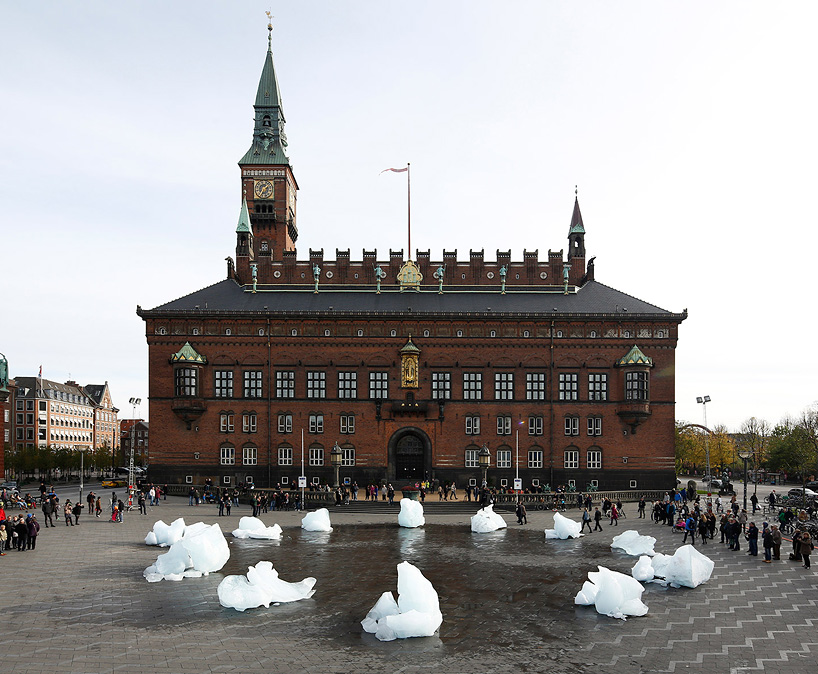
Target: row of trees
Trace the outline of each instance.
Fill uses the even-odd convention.
[[[122,457],[112,452],[111,448],[106,444],[100,447],[81,452],[75,449],[45,446],[41,447],[14,448],[8,444],[4,449],[4,466],[8,474],[19,479],[34,477],[38,479],[53,479],[58,475],[62,477],[79,474],[81,463],[86,474],[109,472],[121,464]],[[142,457],[138,453],[135,457],[135,465],[142,465]]]
[[[738,433],[731,433],[723,426],[715,426],[709,433],[699,425],[677,422],[675,449],[677,474],[703,474],[706,469],[706,448],[709,448],[711,469],[714,473],[730,469],[734,470],[743,469],[743,461],[737,456],[740,450],[751,450],[753,454],[750,464],[753,470],[762,470],[769,472],[784,473],[803,482],[818,473],[818,408],[807,408],[798,418],[787,417],[773,427],[763,419],[752,417],[743,423]]]

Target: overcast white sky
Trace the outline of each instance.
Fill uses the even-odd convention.
[[[520,260],[523,250],[564,248],[577,183],[589,255],[596,256],[597,280],[674,312],[688,308],[677,351],[677,418],[702,422],[696,395],[711,395],[707,422],[735,428],[752,415],[774,422],[817,401],[813,255],[816,250],[817,110],[818,3],[544,1],[433,0],[393,3],[380,0],[260,2],[148,2],[4,3],[0,32],[0,244],[6,273],[0,304],[0,350],[8,356],[12,376],[35,375],[41,363],[46,378],[94,383],[108,380],[123,416],[130,416],[129,396],[147,397],[147,348],[136,306],[153,307],[225,278],[225,256],[233,255],[240,198],[238,160],[251,144],[253,102],[266,48],[266,8],[274,12],[274,59],[283,96],[290,156],[299,184],[299,258],[312,246],[333,258],[337,249],[388,251],[405,247],[405,181],[380,169],[412,162],[413,244],[439,259],[445,247],[467,260],[469,249],[484,249],[488,260],[507,248]]]

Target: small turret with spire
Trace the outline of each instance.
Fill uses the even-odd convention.
[[[578,189],[575,185],[575,202],[569,229],[568,239],[569,243],[568,250],[568,260],[570,261],[576,258],[580,258],[584,259],[586,255],[584,241],[585,230],[580,209],[578,202]]]

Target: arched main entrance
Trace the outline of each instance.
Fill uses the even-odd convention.
[[[389,442],[389,477],[397,482],[423,479],[427,476],[431,455],[431,443],[426,433],[416,428],[405,428],[395,432]]]

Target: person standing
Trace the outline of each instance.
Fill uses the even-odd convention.
[[[53,503],[49,498],[45,498],[42,503],[41,507],[43,514],[45,526],[47,529],[49,526],[49,522],[51,527],[55,526],[54,525],[53,516],[54,511],[54,507]]]
[[[74,526],[72,519],[72,505],[70,500],[67,500],[63,510],[66,526]]]
[[[771,563],[772,553],[772,549],[774,545],[772,529],[765,525],[762,536],[762,540],[764,549],[764,563]]]
[[[810,554],[814,547],[809,531],[806,530],[802,532],[799,545],[800,547],[800,553],[804,563],[804,568],[809,569],[810,567]]]
[[[758,556],[758,543],[759,531],[754,522],[750,522],[747,530],[746,537],[748,541],[749,547],[748,555],[754,556]],[[767,551],[766,548],[766,538],[764,539],[765,551],[765,556]],[[765,535],[767,531],[766,522],[765,524]]]
[[[641,497],[638,506],[638,518],[645,518],[645,514],[646,502],[644,497],[645,496]]]
[[[593,531],[600,530],[598,531],[603,531],[601,524],[602,514],[599,509],[599,507],[595,508],[594,518],[595,522],[595,526]]]
[[[38,534],[40,530],[40,526],[34,515],[29,515],[27,520],[28,536],[28,540],[27,549],[32,550],[36,549],[36,542]]]
[[[28,527],[25,519],[20,515],[15,526],[15,530],[17,534],[17,547],[18,551],[25,551],[27,547],[28,533]]]
[[[697,528],[697,524],[695,519],[691,516],[685,520],[685,533],[683,541],[683,544],[686,543],[689,534],[691,541],[691,545],[695,546],[695,537]]]
[[[73,506],[71,511],[75,519],[75,523],[78,527],[79,523],[79,517],[82,511],[83,507],[82,503],[78,502]]]
[[[698,523],[698,532],[703,545],[707,544],[709,524],[710,517],[707,513],[703,513]]]
[[[752,514],[754,515],[756,512],[758,508],[758,499],[757,494],[753,493],[750,498],[752,505]]]
[[[583,532],[586,525],[588,525],[589,533],[593,533],[591,525],[591,515],[588,509],[589,508],[585,508],[582,514],[582,522],[581,533]]]
[[[144,492],[140,491],[138,497],[138,506],[140,514],[147,515],[146,506],[146,500]]]
[[[780,552],[782,540],[782,535],[778,525],[772,525],[771,530],[772,543],[773,553],[773,560],[780,560]]]

